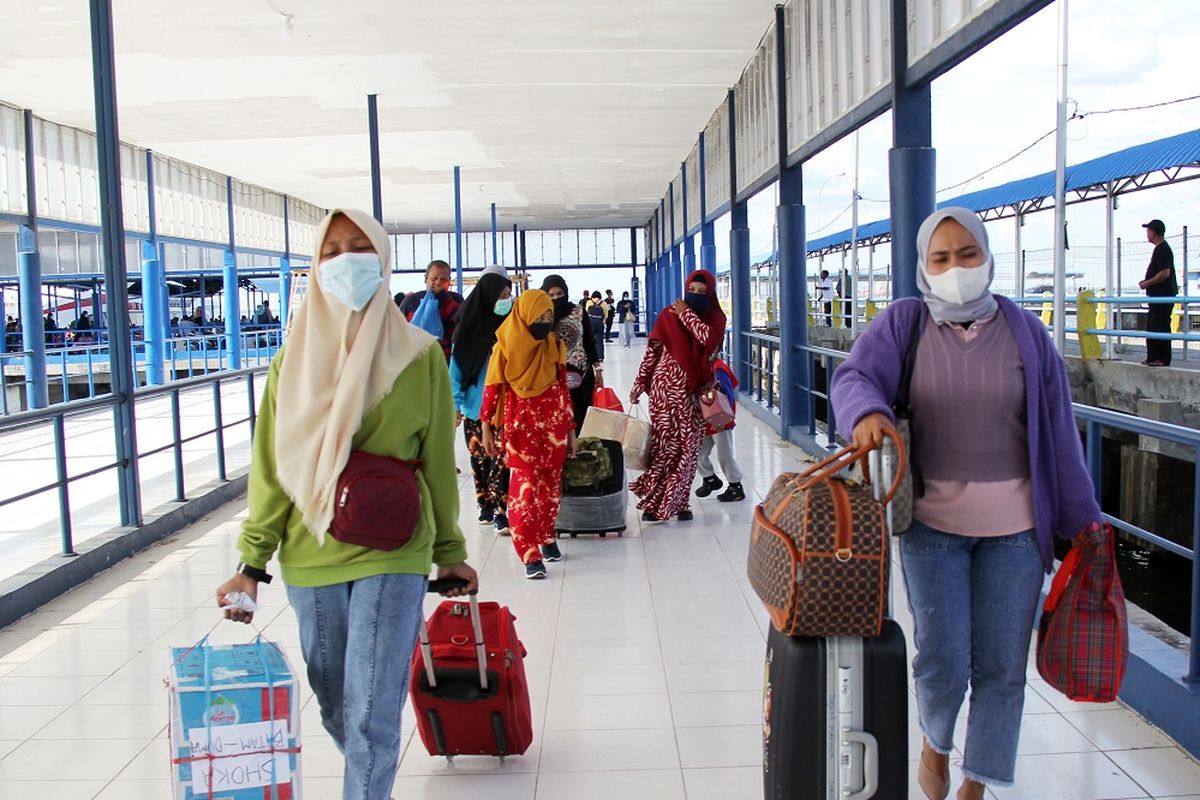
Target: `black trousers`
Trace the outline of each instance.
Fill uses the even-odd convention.
[[[1162,303],[1151,303],[1149,307],[1147,326],[1147,332],[1169,333],[1174,304]],[[1172,342],[1168,340],[1147,340],[1147,360],[1151,362],[1161,362],[1165,365],[1170,365],[1172,356]]]

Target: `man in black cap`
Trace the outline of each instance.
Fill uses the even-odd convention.
[[[1154,219],[1144,225],[1148,241],[1155,246],[1144,280],[1138,285],[1150,297],[1172,297],[1178,295],[1178,290],[1172,249],[1164,239],[1165,225],[1160,219]],[[1174,307],[1173,303],[1150,303],[1147,326],[1147,332],[1169,333],[1172,312]],[[1147,339],[1147,359],[1143,363],[1150,366],[1169,366],[1172,358],[1172,341]]]

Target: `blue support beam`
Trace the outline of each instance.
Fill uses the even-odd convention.
[[[748,388],[751,384],[750,353],[748,334],[751,328],[750,252],[747,203],[737,200],[737,180],[736,159],[737,149],[735,96],[733,90],[729,90],[727,97],[728,129],[729,133],[728,166],[730,177],[730,211],[731,219],[730,242],[730,255],[732,310],[734,370],[741,385]]]
[[[463,234],[461,200],[461,172],[460,167],[456,165],[453,169],[454,199],[455,249],[455,259],[456,291],[461,295],[463,288]]]
[[[664,306],[672,302],[680,296],[676,286],[681,282],[679,275],[681,266],[680,251],[678,243],[678,234],[675,228],[674,216],[676,202],[674,188],[674,181],[669,186],[668,196],[669,200],[669,230],[670,238],[668,274],[663,301]]]
[[[700,268],[715,275],[717,270],[714,224],[708,220],[707,195],[707,158],[704,131],[699,134],[699,185],[700,207],[701,233]]]
[[[368,94],[368,115],[370,154],[370,169],[372,192],[372,205],[374,218],[382,224],[383,220],[379,132],[377,94]]]
[[[489,264],[501,264],[501,259],[499,254],[498,245],[497,214],[496,203],[491,203],[490,209],[491,215],[492,251],[492,258]]]
[[[115,61],[111,0],[89,0],[94,95],[102,253],[107,300],[107,318],[104,322],[111,344],[109,348],[111,390],[116,402],[114,406],[115,455],[118,490],[119,521],[122,526],[141,526],[142,520],[134,396],[134,377],[130,339],[120,160],[120,141],[117,111]]]
[[[686,161],[681,164],[681,182],[683,230],[681,233],[683,237],[683,249],[682,270],[683,276],[690,275],[696,268],[696,260],[693,237],[689,235],[688,218],[688,179],[687,166]],[[679,296],[683,296],[681,291]]]
[[[780,298],[787,298],[787,309],[780,308],[780,363],[779,367],[780,383],[779,403],[782,436],[789,439],[793,428],[799,428],[807,433],[808,406],[805,399],[809,385],[808,353],[800,349],[808,345],[806,266],[807,261],[802,169],[800,162],[790,168],[787,164],[788,150],[787,122],[788,116],[786,92],[777,92],[778,160],[780,170],[778,211]],[[776,56],[777,86],[785,86],[787,58],[784,6],[776,6]]]
[[[893,146],[889,151],[889,192],[891,215],[893,282],[893,298],[918,296],[916,238],[920,223],[936,209],[935,152],[932,146],[931,87],[928,81],[915,86],[908,84],[908,0],[892,0],[893,118]]]
[[[241,340],[235,234],[234,205],[232,183],[232,177],[227,177],[227,199],[229,246],[225,253],[223,276],[223,308],[226,343],[226,367],[232,370],[241,368]]]
[[[290,236],[289,199],[285,194],[283,207],[284,227],[284,254],[280,261],[280,286],[279,315],[281,331],[286,331],[290,309],[289,305],[291,292]]]
[[[44,325],[42,311],[40,258],[37,239],[37,212],[36,161],[33,143],[33,112],[25,109],[23,116],[28,224],[18,227],[19,316],[21,320],[22,347],[28,354],[25,359],[26,393],[26,407],[30,409],[43,408],[48,405],[48,382],[46,368]]]
[[[163,266],[159,260],[157,247],[147,240],[141,243],[142,253],[141,273],[142,281],[143,325],[143,335],[146,359],[146,380],[149,385],[162,385],[164,381],[164,371],[166,314],[162,304],[163,294],[161,290],[165,283]]]

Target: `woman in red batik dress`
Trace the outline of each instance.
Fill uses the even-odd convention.
[[[630,397],[630,403],[636,405],[642,393],[649,393],[651,429],[650,467],[630,487],[639,498],[644,522],[665,521],[676,515],[682,521],[693,519],[689,503],[691,485],[696,472],[704,425],[698,398],[701,390],[713,381],[712,361],[723,340],[726,318],[718,303],[715,278],[711,273],[699,269],[687,278],[685,299],[677,300],[660,314],[655,324]]]
[[[514,546],[530,580],[546,577],[545,562],[563,559],[556,541],[555,523],[559,509],[563,462],[575,449],[574,419],[565,376],[566,350],[553,332],[555,310],[549,295],[539,290],[527,290],[517,298],[508,316],[498,329],[486,378],[481,413],[484,449],[491,457],[499,453],[495,434],[496,422],[503,420],[503,443],[510,473],[507,515]]]

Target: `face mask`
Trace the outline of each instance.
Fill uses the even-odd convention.
[[[709,298],[707,293],[687,292],[684,299],[688,306],[697,314],[702,314],[708,309],[709,303]]]
[[[366,306],[382,282],[381,261],[376,253],[343,253],[321,263],[317,272],[323,290],[331,296],[354,311],[359,311]]]
[[[529,325],[530,334],[537,340],[545,340],[550,333],[553,327],[553,323],[547,322],[534,322]]]
[[[564,297],[561,297],[553,300],[554,312],[556,318],[561,318],[567,315],[570,302],[568,298]]]
[[[989,287],[990,258],[978,267],[971,268],[956,266],[936,275],[927,273],[926,277],[933,295],[949,303],[956,305],[964,305],[980,298],[986,293]]]
[[[494,313],[499,316],[503,317],[509,314],[513,305],[513,301],[510,297],[503,299],[498,299],[494,306]]]

